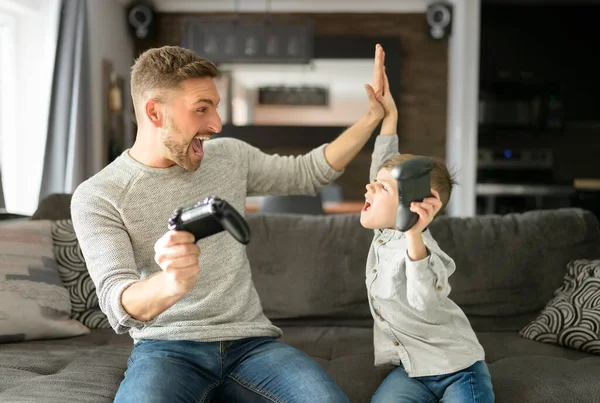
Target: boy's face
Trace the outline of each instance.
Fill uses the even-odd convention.
[[[378,173],[375,181],[366,186],[367,191],[365,195],[365,204],[361,212],[360,222],[365,228],[372,229],[396,228],[396,219],[398,204],[398,193],[397,182],[392,176],[390,171],[386,169],[381,169]]]

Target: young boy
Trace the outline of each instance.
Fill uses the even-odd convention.
[[[389,85],[382,68],[382,89],[374,88],[385,113],[381,131],[376,140],[372,158],[370,182],[366,187],[365,202],[360,221],[365,228],[374,229],[375,233],[367,260],[366,283],[374,327],[375,365],[391,364],[396,366],[375,392],[371,402],[445,402],[443,403],[494,402],[490,373],[484,360],[484,351],[462,310],[448,296],[451,290],[448,279],[455,269],[455,263],[438,245],[427,228],[437,213],[447,205],[454,182],[445,165],[437,160],[431,173],[432,197],[411,204],[411,210],[419,215],[418,223],[405,232],[398,231],[395,225],[398,197],[397,184],[390,171],[398,163],[414,156],[398,154],[398,139],[396,134],[397,110],[389,91]]]

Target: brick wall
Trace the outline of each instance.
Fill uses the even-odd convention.
[[[387,37],[399,38],[401,45],[401,58],[400,77],[402,92],[397,101],[399,116],[400,149],[405,152],[445,157],[447,85],[447,69],[448,49],[446,41],[437,42],[428,38],[425,28],[425,19],[423,13],[409,14],[353,14],[271,14],[271,19],[278,22],[289,21],[300,21],[310,18],[315,22],[315,35]],[[345,198],[352,200],[362,199],[369,168],[371,150],[365,148],[358,157],[352,162],[338,182],[342,186]],[[149,47],[180,44],[181,19],[190,15],[176,14],[158,14],[159,35],[154,41],[140,41],[136,43],[136,54]],[[308,150],[284,148],[274,144],[270,147],[263,147],[265,151],[286,154],[298,154]],[[237,15],[243,21],[261,20],[265,16],[257,14]],[[229,14],[197,14],[201,16],[208,16],[229,20],[236,16]],[[399,72],[388,72],[388,74],[396,74]]]

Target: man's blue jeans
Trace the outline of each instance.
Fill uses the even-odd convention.
[[[373,396],[372,403],[432,403],[436,402],[453,403],[494,403],[494,395],[489,371],[484,361],[479,361],[467,368],[451,374],[410,378],[402,366],[397,367],[386,377]]]
[[[128,367],[115,399],[116,403],[202,403],[217,399],[228,403],[241,402],[348,402],[347,398],[333,380],[327,375],[319,364],[299,350],[270,338],[262,337],[226,342],[209,342],[140,340],[135,346],[128,362]]]

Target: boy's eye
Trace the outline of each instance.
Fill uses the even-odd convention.
[[[198,112],[204,113],[206,110],[206,108],[204,107],[202,108],[198,108],[197,111]]]

